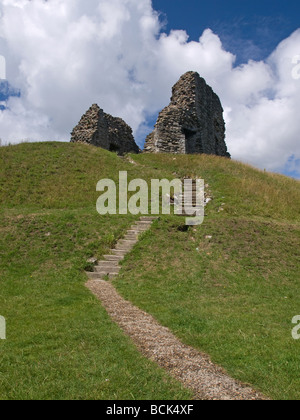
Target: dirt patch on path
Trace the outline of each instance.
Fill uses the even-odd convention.
[[[86,285],[99,299],[111,317],[133,341],[137,347],[145,356],[154,361],[187,387],[193,391],[195,399],[202,400],[265,400],[266,398],[251,388],[231,378],[219,367],[213,364],[207,355],[201,353],[190,347],[183,344],[174,336],[169,329],[162,326],[150,315],[144,312],[121,297],[111,283],[101,280],[89,280]]]

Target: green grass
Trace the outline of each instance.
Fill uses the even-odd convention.
[[[300,374],[299,359],[300,343],[293,340],[291,336],[292,325],[291,321],[294,315],[299,314],[299,261],[300,227],[279,225],[243,219],[227,219],[218,224],[213,218],[207,220],[203,226],[185,233],[178,230],[179,222],[159,221],[155,227],[126,259],[121,275],[114,283],[123,296],[144,310],[154,315],[159,322],[168,327],[187,344],[210,354],[213,360],[227,369],[232,376],[252,385],[272,398],[300,398]],[[139,260],[139,268],[134,264]],[[212,235],[212,239],[205,238]]]
[[[235,162],[208,156],[181,156],[172,162],[173,170],[179,174],[185,172],[203,177],[209,185],[215,199],[206,210],[207,214],[203,225],[184,232],[180,228],[184,221],[177,218],[162,219],[126,259],[120,276],[114,283],[123,296],[153,315],[186,343],[209,354],[215,362],[221,365],[234,377],[250,384],[270,397],[276,399],[300,399],[300,368],[299,362],[300,342],[292,339],[292,318],[300,312],[299,302],[300,234],[300,186],[299,182],[277,175],[265,173]],[[175,157],[153,156],[137,156],[137,160],[160,167],[164,160],[169,161]],[[134,264],[139,260],[139,268]]]
[[[289,178],[260,171],[240,163],[212,156],[132,155],[138,165],[133,165],[111,153],[93,147],[60,143],[21,144],[0,149],[0,314],[7,319],[7,341],[0,341],[0,399],[190,399],[191,394],[159,368],[139,354],[131,342],[109,318],[101,305],[84,286],[88,257],[104,255],[137,217],[131,216],[98,216],[95,207],[97,198],[96,183],[103,178],[118,179],[119,170],[128,170],[129,179],[173,178],[187,175],[204,177],[214,199],[205,210],[207,214],[203,225],[182,232],[183,218],[173,216],[160,218],[125,259],[121,273],[114,283],[122,295],[153,315],[186,343],[210,354],[213,360],[224,367],[232,376],[250,384],[274,399],[300,399],[299,360],[300,342],[292,339],[292,318],[300,313],[299,301],[300,183]]]
[[[125,169],[126,165],[115,155],[83,146],[49,143],[0,148],[1,164],[0,271],[0,314],[7,319],[7,341],[0,341],[0,399],[181,399],[190,398],[191,394],[154,364],[142,357],[134,346],[118,327],[111,321],[99,302],[84,286],[87,279],[84,271],[88,266],[87,259],[93,256],[100,258],[124,234],[135,218],[131,216],[121,217],[102,217],[97,214],[95,206],[97,195],[95,189],[97,181],[104,177],[114,177],[120,168]]]

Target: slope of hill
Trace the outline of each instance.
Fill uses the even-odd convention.
[[[121,273],[114,283],[122,295],[153,315],[163,324],[167,326],[184,342],[208,353],[234,377],[250,384],[272,398],[299,399],[300,379],[298,358],[300,342],[292,339],[292,318],[300,313],[298,302],[300,226],[300,183],[291,179],[259,171],[246,165],[213,156],[137,155],[125,160],[101,149],[78,144],[41,143],[4,147],[0,148],[0,240],[1,268],[0,313],[7,321],[7,340],[0,342],[1,373],[0,378],[0,398],[5,399],[51,398],[72,399],[181,399],[191,397],[190,393],[154,364],[142,357],[85,288],[87,259],[104,255],[138,216],[100,216],[96,211],[96,183],[103,178],[118,180],[119,171],[128,170],[129,179],[176,178],[184,176],[203,177],[213,196],[203,225],[187,230],[181,229],[185,219],[177,216],[164,216],[125,259]]]

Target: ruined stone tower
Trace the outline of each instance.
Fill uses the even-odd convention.
[[[188,154],[202,153],[230,157],[225,141],[225,123],[223,117],[223,109],[219,98],[200,76],[197,72],[186,72],[173,87],[171,102],[159,115],[154,131],[147,137],[145,145],[144,152],[161,153]]]
[[[73,130],[71,134],[71,142],[78,142],[85,143],[100,147],[120,154],[129,153],[139,153],[139,148],[136,144],[132,133],[132,129],[120,118],[117,118],[105,113],[97,104],[94,104],[82,117],[78,125]]]

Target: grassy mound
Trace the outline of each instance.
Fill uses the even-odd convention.
[[[300,342],[292,339],[292,318],[300,313],[297,293],[299,289],[300,201],[300,183],[289,178],[260,171],[246,165],[213,156],[140,155],[131,157],[136,164],[103,150],[83,145],[60,143],[42,143],[0,147],[0,283],[0,314],[7,320],[7,341],[0,341],[0,399],[185,399],[192,395],[152,363],[141,356],[116,325],[112,323],[99,303],[85,288],[87,259],[94,256],[99,258],[109,250],[137,216],[99,216],[95,206],[98,195],[95,184],[102,178],[118,179],[119,171],[128,170],[129,179],[176,178],[188,175],[202,177],[209,186],[213,199],[206,210],[204,225],[183,231],[184,217],[165,216],[153,226],[123,263],[123,270],[114,283],[120,293],[138,306],[152,314],[186,343],[207,352],[233,376],[249,383],[273,398],[300,399],[299,351]]]

